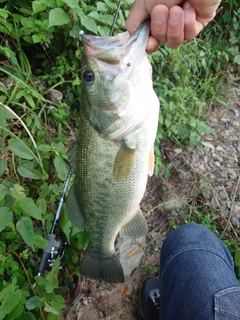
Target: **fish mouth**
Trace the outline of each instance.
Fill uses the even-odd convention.
[[[106,69],[106,64],[112,65],[119,65],[123,63],[124,66],[131,67],[135,64],[139,62],[140,63],[142,58],[145,53],[149,35],[150,31],[150,22],[147,20],[141,24],[135,32],[130,36],[128,32],[121,33],[115,36],[102,37],[98,36],[80,34],[82,37],[82,41],[84,46],[85,58],[88,59],[94,59],[96,62],[99,68],[103,70],[103,64]]]

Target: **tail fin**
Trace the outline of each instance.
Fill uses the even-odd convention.
[[[94,253],[92,253],[86,250],[82,261],[80,265],[80,271],[82,276],[93,279],[98,280],[103,280],[107,282],[114,283],[124,282],[125,280],[123,269],[116,252],[113,253],[113,255],[105,257]]]

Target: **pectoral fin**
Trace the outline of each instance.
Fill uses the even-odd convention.
[[[71,144],[67,153],[69,158],[69,162],[71,167],[72,172],[75,173],[76,165],[76,155],[78,146],[78,142],[77,140],[75,141]]]
[[[146,221],[142,214],[141,209],[139,209],[139,210],[134,218],[121,228],[120,232],[120,236],[127,238],[136,238],[140,237],[145,236],[148,230],[147,222]]]
[[[129,140],[124,140],[124,141],[119,150],[115,159],[113,170],[113,177],[118,181],[122,180],[127,177],[130,173],[133,167],[135,158],[136,150],[136,143],[132,144]]]
[[[75,189],[75,185],[74,184],[71,188],[67,197],[66,206],[66,212],[69,218],[74,225],[80,230],[84,230],[85,226],[85,217],[81,211],[80,210],[76,195]]]
[[[148,175],[151,176],[153,175],[154,169],[154,146],[153,146],[150,153],[148,163]]]

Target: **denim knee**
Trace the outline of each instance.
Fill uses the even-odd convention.
[[[161,299],[160,312],[160,318],[170,320],[188,320],[233,319],[229,316],[239,314],[239,309],[236,309],[236,305],[235,299],[239,305],[239,286],[234,271],[232,258],[229,252],[221,240],[216,237],[213,233],[203,226],[195,224],[187,224],[175,230],[168,236],[163,245],[161,253],[160,268],[161,269],[160,276],[161,281],[160,288]],[[230,299],[233,303],[229,303],[228,297],[235,297]],[[236,310],[235,314],[231,311],[235,308]],[[227,316],[222,317],[227,311]]]
[[[173,260],[173,257],[177,255],[181,252],[197,249],[201,249],[205,251],[211,252],[222,257],[229,266],[234,270],[234,265],[232,257],[223,242],[209,230],[205,227],[201,225],[197,224],[186,224],[175,230],[170,233],[163,244],[161,252],[161,273],[163,272],[167,265],[169,261]]]

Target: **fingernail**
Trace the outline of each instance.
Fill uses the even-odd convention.
[[[166,20],[166,16],[165,12],[164,12],[161,10],[155,10],[154,12],[153,10],[152,16],[153,20],[158,23],[160,23]]]
[[[178,13],[174,12],[174,14],[171,14],[171,11],[169,17],[169,22],[173,24],[176,24],[180,21],[181,13]]]
[[[185,1],[183,5],[183,9],[187,9],[191,7],[191,4],[187,1]]]

